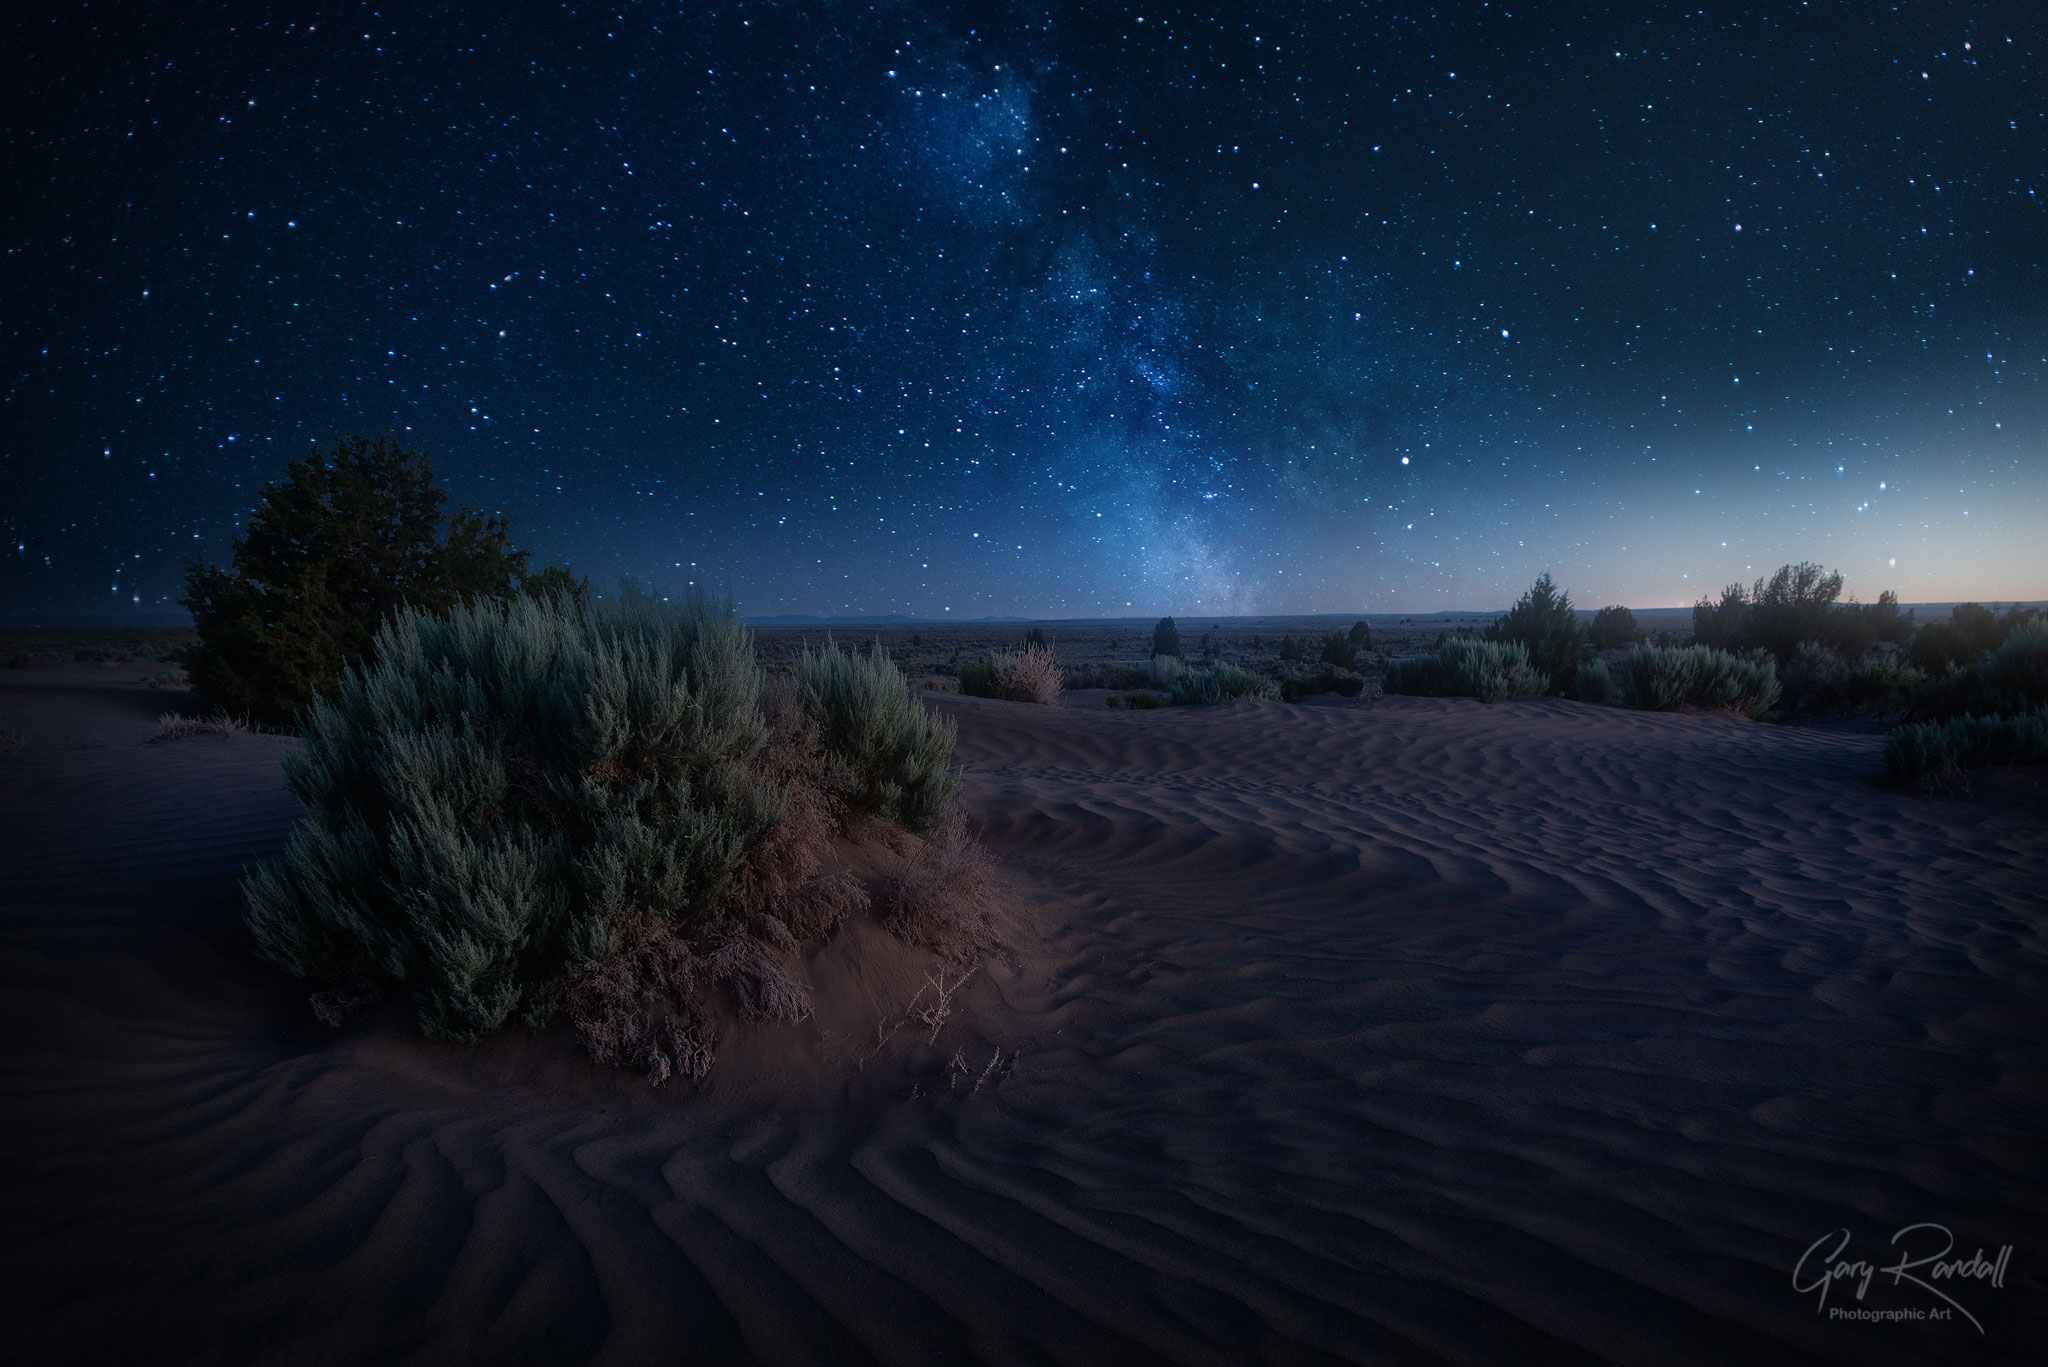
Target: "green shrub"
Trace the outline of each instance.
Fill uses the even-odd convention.
[[[1344,671],[1356,671],[1358,648],[1346,633],[1333,631],[1324,638],[1321,649],[1320,662]]]
[[[1680,707],[1727,708],[1755,717],[1767,712],[1778,697],[1780,687],[1773,662],[1761,653],[1741,657],[1702,645],[1666,648],[1639,644],[1611,669],[1614,699],[1624,706],[1647,710],[1673,710]]]
[[[1985,717],[1969,715],[1896,727],[1887,735],[1884,756],[1887,775],[1895,784],[1922,792],[1968,792],[1965,770],[2000,765],[2048,765],[2048,708],[2011,716]]]
[[[1471,697],[1488,703],[1549,692],[1549,679],[1531,665],[1528,650],[1523,644],[1455,638],[1443,640],[1434,655],[1411,657],[1388,662],[1383,687],[1386,693],[1414,696]]]
[[[1139,663],[1135,668],[1141,685],[1156,688],[1170,688],[1188,669],[1180,657],[1161,654]]]
[[[807,647],[795,666],[796,682],[803,710],[818,729],[820,747],[844,770],[833,794],[854,810],[891,820],[918,834],[935,830],[959,784],[948,765],[958,730],[953,722],[928,712],[878,641],[865,656],[847,652],[829,642],[820,652]]]
[[[1977,651],[1969,635],[1949,622],[1932,622],[1918,628],[1908,649],[1908,658],[1914,666],[1926,674],[1939,676],[1976,657]]]
[[[1305,658],[1305,652],[1302,646],[1290,635],[1285,635],[1281,640],[1278,650],[1279,657],[1283,662],[1294,663],[1302,662]]]
[[[268,726],[289,727],[315,696],[334,696],[344,665],[367,659],[380,624],[403,606],[434,613],[471,600],[505,600],[528,582],[544,594],[570,590],[577,582],[557,567],[526,576],[527,555],[510,547],[505,519],[463,507],[449,514],[427,458],[387,437],[339,438],[326,456],[316,449],[305,461],[288,464],[285,480],[264,490],[254,512],[233,544],[230,568],[209,565],[203,556],[188,564],[182,604],[192,613],[199,639],[183,656],[194,689],[217,707]]]
[[[1925,684],[1913,697],[1907,713],[1912,720],[1943,720],[1970,714],[1982,717],[2014,716],[2048,705],[2048,622],[2029,621],[2013,629],[1994,652],[1963,669]]]
[[[1170,657],[1179,658],[1182,654],[1182,647],[1180,635],[1173,617],[1164,617],[1156,624],[1153,637],[1152,650],[1153,657]]]
[[[330,985],[314,1002],[326,1018],[384,992],[409,995],[429,1037],[472,1042],[513,1020],[537,1028],[566,1006],[593,1056],[664,1075],[708,1067],[711,1041],[698,1002],[712,989],[729,989],[744,1018],[802,1016],[809,1000],[775,962],[866,900],[851,879],[813,876],[836,819],[833,792],[884,815],[935,826],[954,780],[944,771],[953,733],[917,707],[886,657],[807,652],[772,728],[750,639],[732,610],[695,596],[674,607],[633,591],[598,606],[563,595],[461,606],[439,616],[403,609],[379,630],[371,663],[346,669],[333,700],[316,698],[305,719],[304,746],[285,760],[285,780],[307,809],[282,858],[245,882],[248,925],[265,956],[289,971]]]
[[[1371,649],[1372,641],[1371,631],[1368,623],[1361,619],[1354,622],[1348,633],[1348,640],[1355,650],[1362,651]]]
[[[1000,697],[1000,676],[993,660],[983,660],[964,665],[958,671],[959,690],[963,695],[988,698]]]
[[[1497,620],[1484,634],[1487,641],[1523,645],[1531,667],[1547,680],[1546,691],[1562,692],[1574,681],[1577,664],[1590,653],[1589,633],[1571,606],[1569,595],[1557,588],[1548,572],[1540,576],[1509,612]]]
[[[1357,697],[1363,692],[1364,679],[1354,674],[1341,674],[1326,669],[1313,675],[1282,678],[1279,685],[1281,700],[1294,703],[1304,697],[1333,693],[1345,697]]]
[[[1171,685],[1171,697],[1174,705],[1199,705],[1246,699],[1270,700],[1278,696],[1278,686],[1265,677],[1226,662],[1219,662],[1213,665],[1185,670]]]
[[[1606,703],[1613,698],[1613,687],[1609,668],[1605,661],[1597,658],[1580,662],[1576,668],[1575,693],[1579,700],[1591,703]]]
[[[1628,608],[1616,605],[1604,607],[1596,614],[1589,631],[1591,645],[1597,650],[1628,648],[1644,639],[1644,633]]]

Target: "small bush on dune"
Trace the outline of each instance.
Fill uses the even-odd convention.
[[[221,714],[207,721],[166,711],[158,717],[158,733],[151,739],[155,742],[172,742],[202,735],[230,736],[243,733],[249,729],[244,722]]]
[[[1371,630],[1368,623],[1361,619],[1354,622],[1347,635],[1348,642],[1358,651],[1371,650],[1372,642]]]
[[[1459,638],[1445,639],[1434,654],[1389,661],[1382,686],[1388,694],[1440,697],[1472,697],[1488,703],[1549,692],[1549,679],[1531,665],[1528,648],[1520,644]]]
[[[404,610],[379,632],[371,665],[346,670],[335,698],[317,700],[306,717],[304,746],[286,760],[286,782],[307,809],[282,858],[246,881],[247,922],[265,956],[290,972],[326,984],[315,1005],[327,1019],[383,993],[409,996],[429,1037],[469,1043],[513,1021],[537,1028],[566,1009],[593,1058],[665,1076],[708,1069],[713,1042],[705,1003],[724,992],[744,1019],[801,1017],[809,1000],[778,964],[862,904],[866,891],[839,875],[819,875],[820,858],[848,810],[932,832],[941,829],[956,782],[947,768],[954,730],[918,705],[887,656],[805,651],[792,682],[764,691],[750,638],[731,609],[695,596],[674,607],[633,591],[598,606],[563,594],[460,607],[442,616]]]
[[[2035,620],[2016,626],[1993,653],[1962,669],[1928,683],[1914,695],[1907,712],[1912,720],[1942,720],[1972,714],[1980,717],[2015,716],[2048,705],[2048,622]]]
[[[1763,715],[1777,699],[1780,688],[1774,664],[1763,654],[1739,656],[1704,646],[1666,648],[1639,644],[1611,668],[1613,695],[1621,705],[1644,710],[1673,710],[1684,707],[1734,710],[1753,717]]]
[[[1946,720],[1908,724],[1893,729],[1887,736],[1883,757],[1888,777],[1898,785],[1924,793],[1967,793],[1966,770],[2001,765],[2048,765],[2048,708],[2012,716],[1988,717],[1965,715]]]
[[[987,952],[995,944],[992,893],[993,867],[985,850],[968,836],[962,815],[956,806],[925,841],[915,856],[878,888],[874,901],[884,927],[908,942],[925,947],[957,961],[970,961]]]
[[[1063,682],[1063,674],[1052,650],[1044,645],[1028,644],[1018,650],[997,650],[986,660],[963,668],[960,673],[960,691],[968,695],[1044,705],[1056,705]]]
[[[1269,700],[1278,697],[1278,685],[1263,676],[1225,662],[1219,662],[1210,666],[1186,670],[1173,681],[1171,691],[1172,701],[1175,706],[1209,704],[1247,699]]]

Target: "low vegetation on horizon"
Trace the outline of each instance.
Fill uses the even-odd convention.
[[[862,658],[921,676],[925,688],[1051,706],[1069,689],[1103,689],[1110,707],[1132,709],[1229,701],[1386,693],[1502,700],[1539,695],[1652,710],[1709,709],[1786,722],[1854,718],[1902,723],[1887,751],[1888,773],[1920,790],[1961,790],[1969,767],[2031,761],[2031,717],[2047,704],[2039,609],[1960,604],[1943,620],[1918,623],[1889,590],[1869,604],[1840,601],[1843,575],[1805,561],[1697,601],[1688,633],[1668,621],[1652,634],[1621,604],[1584,615],[1547,572],[1490,625],[1445,623],[1430,642],[1425,628],[1384,625],[1380,643],[1365,620],[1319,636],[1216,623],[1184,631],[1174,617],[1160,618],[1147,639],[1116,623],[990,641],[988,628],[939,626],[878,632],[867,657],[849,656],[784,629],[760,632],[767,673],[792,678],[826,658]],[[530,572],[502,517],[448,504],[424,455],[385,437],[352,436],[315,450],[263,492],[225,567],[191,561],[184,596],[196,629],[179,648],[172,633],[153,632],[141,653],[183,665],[157,674],[152,686],[194,688],[214,709],[211,728],[289,730],[338,697],[346,669],[374,670],[381,631],[402,608],[422,618],[531,601],[587,609],[592,589],[561,565]],[[67,651],[76,659],[133,658],[136,650],[91,643]],[[48,648],[8,654],[15,666],[49,656]],[[197,730],[173,717],[161,730],[168,738]],[[1087,640],[1079,661],[1061,654]]]

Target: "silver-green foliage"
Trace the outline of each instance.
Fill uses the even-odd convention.
[[[1706,646],[1668,647],[1637,645],[1611,669],[1614,698],[1624,706],[1646,710],[1673,710],[1684,706],[1731,709],[1753,717],[1766,713],[1779,697],[1780,686],[1774,661],[1764,651],[1740,656]]]
[[[1579,700],[1590,703],[1604,703],[1612,700],[1613,686],[1610,671],[1605,661],[1595,658],[1582,661],[1576,666],[1575,683],[1575,693]]]
[[[1148,659],[1137,664],[1136,671],[1146,686],[1169,689],[1189,667],[1179,655],[1156,654]]]
[[[1471,697],[1488,703],[1548,692],[1549,678],[1531,665],[1528,648],[1521,643],[1456,638],[1445,641],[1434,655],[1403,658],[1388,662],[1383,683],[1384,692],[1414,696]]]
[[[877,643],[867,655],[845,651],[828,641],[823,650],[806,649],[795,669],[804,710],[817,723],[824,748],[835,764],[837,795],[853,809],[889,819],[921,834],[934,829],[959,785],[948,764],[958,730],[951,720],[933,715],[918,701],[903,675]]]
[[[1892,730],[1886,737],[1884,760],[1888,775],[1895,783],[1924,792],[1967,792],[1965,770],[1996,765],[2048,765],[2048,707],[2031,712],[2001,717],[1961,716],[1947,720],[1903,725]]]
[[[614,952],[619,927],[636,917],[667,925],[686,938],[712,933],[726,920],[743,861],[783,816],[781,798],[747,773],[766,736],[751,640],[732,609],[695,596],[675,607],[629,589],[622,598],[588,605],[557,597],[461,607],[439,616],[403,611],[380,629],[370,669],[348,669],[335,698],[314,703],[284,777],[307,810],[281,861],[257,870],[245,884],[248,923],[265,955],[294,974],[346,985],[366,982],[413,997],[423,1029],[434,1037],[472,1042],[512,1019],[538,1026],[552,1015],[570,981]]]
[[[1261,675],[1223,661],[1214,664],[1187,669],[1177,674],[1171,682],[1171,694],[1174,705],[1196,705],[1248,699],[1270,700],[1278,697],[1279,689],[1277,684]]]

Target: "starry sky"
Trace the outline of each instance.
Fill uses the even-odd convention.
[[[259,490],[318,439],[386,429],[425,449],[454,495],[508,515],[518,545],[595,578],[714,585],[750,613],[1077,616],[1498,609],[1547,569],[1584,605],[1672,606],[1804,558],[1842,570],[1850,593],[1925,601],[2048,597],[2048,32],[2024,4],[1934,3],[969,4],[194,4],[10,5],[0,257],[0,614],[16,617],[176,616],[185,558],[223,555]]]

